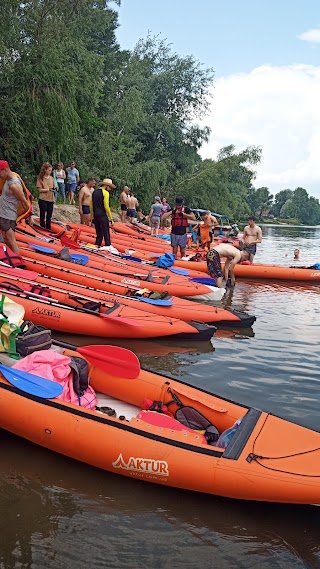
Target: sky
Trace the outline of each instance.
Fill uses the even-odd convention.
[[[123,49],[132,49],[140,38],[144,38],[149,34],[158,35],[170,43],[173,50],[182,56],[191,54],[206,67],[213,68],[215,73],[210,110],[201,120],[201,124],[211,126],[210,141],[200,149],[203,158],[216,158],[217,152],[223,146],[234,144],[238,150],[254,145],[262,147],[263,159],[257,170],[256,187],[267,186],[273,195],[284,188],[305,187],[310,194],[320,198],[320,0],[192,0],[121,0],[121,7],[113,6],[119,13],[118,41]]]

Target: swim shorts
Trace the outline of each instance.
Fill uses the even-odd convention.
[[[137,213],[135,209],[127,208],[127,217],[137,218],[135,217],[137,217]]]
[[[208,271],[211,277],[218,278],[223,276],[221,265],[221,261],[219,253],[215,249],[211,249],[207,254],[207,263]]]
[[[5,232],[11,229],[14,231],[15,231],[16,223],[14,220],[10,220],[2,217],[0,217],[0,229]]]
[[[86,215],[89,214],[90,214],[90,206],[86,205],[82,205],[82,213]]]
[[[187,241],[188,237],[186,232],[185,234],[181,235],[171,234],[171,246],[174,247],[178,247],[178,246],[183,249],[185,249],[187,245]]]
[[[256,243],[248,244],[242,243],[242,249],[243,251],[247,251],[250,254],[255,255],[256,253],[257,247]]]
[[[121,203],[121,211],[127,211],[127,207],[126,204]]]

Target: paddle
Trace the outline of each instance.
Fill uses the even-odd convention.
[[[173,302],[171,300],[167,299],[154,299],[146,297],[138,297],[138,300],[149,304],[161,306],[172,306],[173,304]]]
[[[54,398],[60,395],[63,391],[63,386],[58,383],[33,374],[5,366],[5,365],[0,364],[0,371],[7,381],[22,391],[29,393],[29,394],[44,398]]]
[[[216,281],[214,278],[206,277],[195,277],[193,278],[189,278],[189,281],[205,285],[210,286],[216,286]]]
[[[89,258],[87,255],[81,254],[71,254],[72,263],[73,262],[81,261],[81,263],[83,266],[87,264],[89,262]]]
[[[29,247],[30,247],[39,252],[52,255],[52,254],[56,254],[56,250],[52,248],[42,246],[37,244],[29,243],[28,242]]]
[[[94,366],[112,375],[123,378],[134,379],[138,377],[140,372],[140,364],[136,355],[128,349],[120,347],[107,345],[96,345],[79,347],[60,341],[54,340],[54,344],[65,349],[76,351],[82,355]]]
[[[81,248],[79,244],[68,237],[64,234],[60,237],[60,241],[62,245],[67,246],[71,248],[79,249]]]
[[[182,269],[173,267],[169,267],[168,270],[176,274],[184,276],[188,276],[190,275],[190,271],[186,269]]]
[[[12,268],[0,262],[0,273],[2,273],[12,275],[16,277],[17,278],[25,278],[31,280],[35,280],[39,275],[39,274],[35,272],[17,268]]]

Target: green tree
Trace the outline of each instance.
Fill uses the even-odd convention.
[[[287,201],[288,200],[292,197],[292,190],[288,189],[284,189],[276,194],[274,198],[273,211],[274,215],[279,218],[281,209]]]
[[[261,216],[264,209],[270,209],[272,205],[273,201],[273,195],[271,195],[267,187],[262,187],[255,189],[256,188],[251,188],[247,197],[247,201],[252,213]]]

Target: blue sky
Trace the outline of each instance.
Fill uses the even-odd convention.
[[[284,187],[295,187],[302,184],[312,194],[320,198],[320,160],[316,159],[316,146],[320,145],[320,114],[317,109],[320,102],[320,0],[207,0],[122,0],[120,9],[114,6],[119,14],[118,40],[122,48],[132,49],[138,40],[148,34],[159,35],[173,45],[172,49],[181,55],[192,54],[207,67],[212,67],[215,72],[215,83],[210,114],[202,120],[212,128],[211,142],[202,149],[203,156],[214,158],[218,148],[226,144],[235,143],[239,149],[249,145],[262,145],[264,160],[258,171],[257,185],[267,185],[275,192]]]

